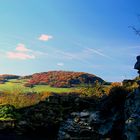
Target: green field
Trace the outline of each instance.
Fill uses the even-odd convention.
[[[0,84],[0,92],[5,92],[10,94],[13,93],[19,94],[22,93],[34,92],[37,93],[48,92],[63,93],[67,92],[71,92],[75,89],[71,88],[59,88],[51,87],[47,85],[37,85],[32,88],[28,87],[25,87],[24,85],[26,81],[22,80],[11,80],[3,84]]]
[[[61,94],[62,95],[64,93],[69,93],[77,91],[73,88],[59,88],[51,87],[47,85],[35,85],[35,86],[31,88],[32,87],[25,87],[24,84],[27,83],[27,78],[26,80],[22,80],[16,79],[18,80],[10,80],[4,83],[5,84],[0,84],[0,105],[4,105],[8,104],[12,105],[17,108],[21,108],[34,105],[40,102],[45,100],[53,93]]]

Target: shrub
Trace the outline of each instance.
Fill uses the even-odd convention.
[[[132,92],[137,88],[138,88],[137,80],[133,79],[135,80],[124,80],[123,82],[123,86],[128,92]]]
[[[1,106],[0,107],[0,120],[13,119],[15,119],[19,117],[19,114],[16,113],[16,110],[14,106],[10,105],[3,105]]]
[[[40,102],[40,101],[44,101],[45,99],[51,95],[52,95],[52,92],[43,92],[39,93],[33,92],[29,92],[25,93],[15,94],[2,93],[2,95],[0,97],[0,104],[3,105],[8,104],[12,105],[17,108],[20,108],[34,105]]]
[[[24,86],[27,87],[33,88],[34,86],[34,84],[29,83],[25,83]]]
[[[105,91],[104,90],[103,85],[97,81],[96,80],[94,84],[88,84],[87,86],[83,87],[80,88],[80,93],[81,91],[82,95],[87,96],[93,96],[98,97],[98,98],[103,96]]]
[[[43,93],[39,93],[40,101],[43,101],[47,99],[45,98],[47,98],[53,94],[52,92],[41,92]]]
[[[6,94],[2,97],[0,99],[0,103],[1,105],[6,104],[8,104],[12,105],[17,108],[25,107],[37,104],[38,102],[39,104],[40,98],[39,94],[35,93],[33,93],[29,95],[29,93],[26,94]]]
[[[112,82],[111,85],[112,87],[121,86],[123,84],[120,82]]]

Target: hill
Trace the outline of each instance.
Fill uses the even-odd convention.
[[[99,83],[103,83],[105,81],[99,77],[98,77],[95,75],[83,72],[78,72],[62,71],[49,71],[47,72],[37,73],[33,74],[27,84],[28,85],[49,85],[53,87],[74,87],[81,84],[92,84],[96,81],[101,82]]]
[[[8,80],[13,79],[17,79],[21,77],[17,75],[7,74],[1,74],[0,77],[0,84],[4,83]]]

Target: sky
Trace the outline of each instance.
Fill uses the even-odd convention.
[[[0,74],[11,74],[26,75],[38,72],[43,72],[55,70],[78,71],[92,73],[102,78],[107,81],[121,81],[124,79],[130,79],[138,76],[137,71],[133,68],[136,61],[136,56],[140,54],[140,39],[129,26],[134,26],[140,29],[140,20],[137,15],[140,14],[140,0],[11,0],[0,0]]]

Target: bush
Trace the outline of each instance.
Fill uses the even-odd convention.
[[[137,80],[133,79],[135,80],[124,80],[123,82],[123,86],[128,92],[132,92],[137,88],[138,88]]]
[[[45,99],[47,98],[53,94],[52,92],[41,92],[43,93],[39,93],[40,98],[40,102],[41,101],[47,100]]]
[[[87,97],[93,96],[98,97],[98,98],[103,96],[105,91],[104,90],[103,85],[97,81],[96,80],[94,84],[90,84],[84,87],[82,87],[80,88],[80,92],[81,92],[83,96],[89,96]]]
[[[0,103],[1,105],[5,104],[9,104],[15,106],[13,107],[19,108],[33,105],[39,102],[40,100],[39,95],[37,94],[27,95],[29,94],[5,94],[4,96],[0,98]]]
[[[19,116],[16,112],[16,110],[14,106],[10,105],[3,105],[1,106],[0,107],[0,120],[13,119],[15,119],[19,117]]]
[[[25,83],[24,86],[27,87],[33,88],[34,86],[34,84],[29,83]]]
[[[19,94],[15,93],[16,94],[1,93],[0,94],[1,94],[0,99],[0,104],[3,105],[8,104],[12,105],[17,108],[20,108],[34,105],[40,102],[41,101],[43,101],[53,93],[49,92],[43,92],[39,93],[33,92],[26,92],[28,93],[23,93]]]

